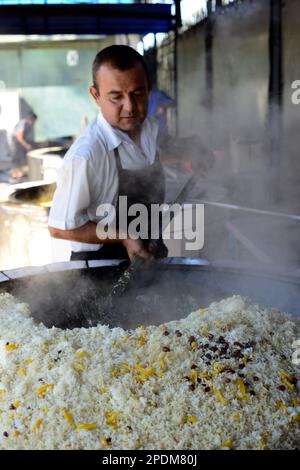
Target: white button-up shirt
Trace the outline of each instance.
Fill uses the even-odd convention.
[[[68,230],[80,227],[90,221],[98,222],[100,218],[96,216],[98,205],[106,203],[116,205],[119,185],[117,165],[115,160],[114,149],[118,148],[122,168],[132,170],[141,169],[154,162],[157,149],[158,123],[152,118],[147,117],[143,123],[141,131],[140,147],[136,145],[126,133],[112,127],[104,118],[101,111],[98,116],[93,120],[71,146],[64,158],[64,162],[59,172],[55,194],[49,216],[49,226],[64,230]],[[74,252],[98,250],[102,245],[71,242],[71,248]]]

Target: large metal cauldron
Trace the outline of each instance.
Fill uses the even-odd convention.
[[[259,272],[246,267],[208,265],[205,261],[194,259],[170,258],[158,263],[155,270],[139,277],[134,285],[123,298],[118,300],[110,310],[104,314],[107,296],[113,284],[121,274],[123,267],[118,266],[119,262],[100,261],[64,263],[36,269],[39,274],[22,276],[29,271],[17,270],[10,272],[0,273],[0,291],[10,292],[23,301],[29,303],[34,317],[37,322],[41,321],[49,327],[71,328],[91,325],[89,321],[91,314],[99,314],[99,321],[112,327],[120,326],[130,330],[142,324],[159,324],[184,317],[195,309],[206,306],[210,303],[235,294],[246,296],[256,302],[291,313],[300,318],[300,279],[299,272],[291,273],[274,273]],[[8,280],[8,276],[16,278]]]

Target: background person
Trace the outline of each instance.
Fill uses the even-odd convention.
[[[11,175],[16,178],[24,176],[25,172],[21,167],[27,164],[27,152],[34,148],[34,143],[31,138],[33,127],[37,119],[37,115],[35,113],[31,112],[24,118],[19,121],[14,128],[12,132],[8,137],[8,141],[12,162],[13,168],[11,171]]]

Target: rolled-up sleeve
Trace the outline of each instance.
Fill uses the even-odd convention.
[[[57,182],[57,187],[54,196],[52,205],[49,216],[48,222],[49,226],[63,230],[69,230],[80,227],[89,221],[89,219],[87,211],[90,205],[91,197],[89,179],[89,161],[79,157],[65,161],[60,171]]]

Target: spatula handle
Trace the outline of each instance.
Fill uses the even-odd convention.
[[[142,268],[146,261],[146,259],[140,256],[135,256],[131,262],[129,266],[124,272],[115,285],[112,290],[111,295],[113,297],[121,295],[125,291],[133,276],[136,271]]]

